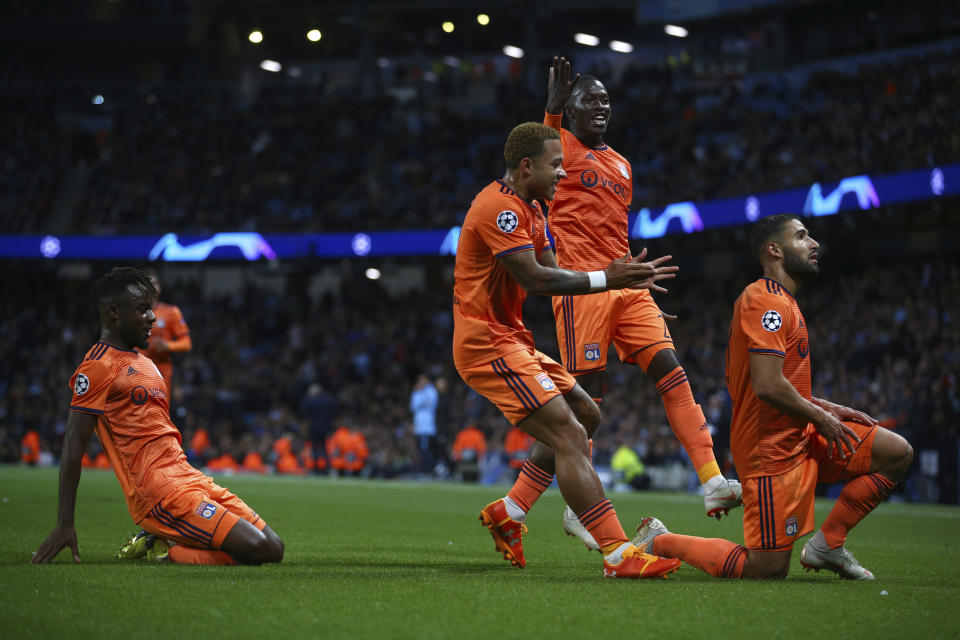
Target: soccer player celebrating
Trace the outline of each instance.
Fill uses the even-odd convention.
[[[58,516],[56,526],[33,556],[34,563],[49,563],[65,546],[71,549],[75,562],[80,562],[74,519],[76,493],[81,472],[81,458],[92,433],[96,432],[124,492],[131,517],[147,533],[135,536],[121,554],[123,558],[146,557],[152,560],[189,564],[256,564],[281,561],[285,545],[261,517],[237,497],[191,466],[183,453],[180,433],[169,418],[166,384],[152,361],[134,349],[146,347],[154,323],[157,292],[146,273],[132,268],[115,268],[93,284],[93,294],[98,302],[101,326],[100,339],[88,352],[70,381],[73,393],[61,457]]]
[[[641,367],[661,395],[669,423],[691,459],[703,486],[706,515],[718,518],[742,503],[739,482],[725,480],[715,459],[711,434],[700,405],[696,403],[684,369],[680,365],[664,316],[648,290],[628,289],[599,292],[586,296],[558,295],[552,299],[563,365],[599,404],[604,393],[607,352],[612,341],[622,361]],[[562,268],[590,271],[629,253],[628,210],[632,200],[632,175],[630,163],[603,141],[611,114],[609,95],[601,82],[592,76],[571,77],[570,62],[555,57],[549,72],[548,93],[544,123],[560,133],[563,148],[565,169],[571,178],[559,182],[549,213],[550,229],[556,243],[556,260]],[[517,481],[529,485],[539,472],[553,471],[552,453],[540,444],[535,446],[526,469]],[[563,516],[563,530],[581,540],[588,548],[597,549],[597,545],[568,507]],[[571,130],[561,128],[564,113]]]
[[[173,369],[172,354],[189,352],[193,348],[188,326],[179,307],[157,300],[154,308],[156,322],[151,332],[148,348],[142,352],[154,362],[166,383],[167,399],[172,399],[172,381]],[[162,289],[155,273],[148,271],[148,275],[159,297]]]
[[[746,287],[735,303],[727,355],[726,380],[733,403],[731,439],[735,465],[743,483],[745,548],[728,541],[671,534],[657,518],[645,518],[633,543],[658,554],[681,559],[719,578],[786,578],[794,542],[813,530],[815,483],[848,480],[834,506],[820,528],[803,547],[799,562],[808,569],[825,569],[852,580],[873,580],[873,575],[844,548],[847,533],[883,500],[906,474],[914,454],[906,439],[885,429],[865,413],[812,396],[810,348],[806,323],[793,294],[808,280],[819,273],[817,244],[799,218],[792,214],[778,214],[757,220],[751,231],[751,248],[763,267],[763,277]]]
[[[605,498],[601,484],[588,456],[587,430],[593,431],[600,417],[596,404],[559,364],[535,349],[533,337],[523,324],[521,311],[526,295],[573,295],[632,287],[648,287],[663,290],[656,282],[673,277],[677,267],[661,266],[670,256],[642,263],[646,251],[634,258],[622,257],[591,273],[558,269],[545,233],[545,219],[536,200],[553,198],[557,182],[566,175],[562,167],[563,155],[559,132],[534,121],[515,127],[506,140],[504,154],[507,168],[503,178],[492,182],[475,197],[462,226],[455,263],[453,356],[458,372],[467,384],[497,405],[510,421],[554,451],[556,475],[562,495],[597,542],[604,555],[603,576],[623,578],[655,578],[674,572],[680,563],[642,553],[629,543],[610,501]],[[484,507],[479,518],[489,529],[498,550],[516,566],[525,567],[522,544],[526,495],[521,489]],[[532,480],[545,489],[554,475],[538,469]]]

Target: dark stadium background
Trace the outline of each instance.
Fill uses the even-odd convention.
[[[575,70],[600,76],[612,95],[613,119],[606,140],[634,163],[636,197],[632,209],[716,200],[840,181],[843,177],[927,170],[960,162],[960,8],[952,2],[723,1],[462,2],[449,9],[441,2],[13,1],[0,9],[0,234],[31,239],[36,236],[209,236],[217,232],[302,233],[443,229],[459,224],[475,192],[502,172],[501,142],[513,124],[542,118],[547,62],[554,54],[572,57]],[[71,373],[97,334],[97,318],[87,294],[90,281],[120,262],[157,268],[167,299],[183,308],[195,349],[175,361],[174,419],[188,440],[200,426],[209,431],[216,454],[258,450],[269,460],[274,440],[286,435],[300,448],[317,418],[305,397],[315,383],[337,398],[334,422],[365,433],[371,453],[364,475],[414,478],[418,464],[407,405],[418,372],[448,381],[437,417],[445,445],[468,423],[485,430],[495,468],[508,426],[493,407],[468,390],[452,368],[450,304],[452,257],[437,255],[176,263],[140,260],[2,257],[0,343],[0,463],[18,463],[25,432],[38,431],[47,463],[59,456]],[[960,367],[960,198],[931,196],[910,202],[807,219],[812,233],[825,247],[821,279],[799,297],[809,323],[817,393],[868,411],[909,438],[917,452],[914,468],[896,499],[957,503],[960,402],[956,385]],[[670,326],[697,397],[715,428],[718,457],[725,460],[730,409],[721,372],[732,300],[758,273],[746,249],[746,227],[736,226],[633,242],[673,256],[682,273],[659,304],[681,317]],[[614,365],[595,457],[604,466],[618,441],[637,447],[650,466],[684,462],[653,388],[638,372]],[[547,300],[529,300],[526,313],[541,350],[557,355],[552,317]],[[597,48],[574,43],[577,32],[597,35]],[[688,29],[685,39],[665,34],[668,22]],[[631,54],[610,50],[611,39],[633,44]],[[523,58],[507,58],[504,45],[523,48]]]

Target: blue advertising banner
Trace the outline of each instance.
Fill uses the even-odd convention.
[[[253,232],[229,232],[203,236],[180,236],[172,232],[159,236],[32,236],[0,235],[0,258],[138,260],[177,262],[226,261],[322,258],[455,255],[461,227],[451,229],[307,234],[262,234]],[[705,229],[751,223],[760,217],[781,212],[794,212],[809,217],[827,216],[846,211],[863,211],[891,204],[925,200],[960,194],[960,163],[941,167],[871,177],[867,175],[851,176],[834,183],[815,183],[806,188],[762,193],[700,203],[686,202],[673,203],[661,209],[643,208],[629,216],[629,235],[631,239],[657,238],[672,233],[694,233]]]

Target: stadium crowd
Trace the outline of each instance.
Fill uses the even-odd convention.
[[[473,195],[502,168],[502,137],[515,123],[541,118],[544,99],[526,90],[519,76],[446,69],[435,83],[409,68],[384,70],[376,94],[368,98],[319,83],[261,89],[258,96],[238,96],[236,88],[218,84],[122,85],[103,91],[102,104],[91,104],[91,87],[0,88],[6,118],[0,123],[0,139],[10,151],[0,169],[0,202],[5,212],[0,228],[4,233],[201,233],[231,230],[286,232],[441,227],[459,224]],[[960,160],[960,133],[953,124],[960,109],[960,62],[954,54],[930,53],[924,56],[862,65],[854,72],[815,70],[796,86],[781,78],[705,85],[670,67],[628,65],[616,74],[602,67],[574,70],[598,73],[612,95],[613,115],[607,140],[633,163],[636,181],[634,206],[661,206],[671,202],[718,198],[834,180],[851,175],[911,170]],[[72,214],[54,220],[52,196],[63,194],[62,210]],[[483,100],[469,99],[471,85],[484,85]],[[403,100],[396,88],[411,89]]]
[[[202,291],[198,283],[180,283],[165,290],[179,304],[191,328],[194,350],[175,361],[172,413],[193,463],[222,471],[243,464],[252,452],[264,468],[297,473],[309,471],[313,458],[320,459],[316,472],[340,472],[379,477],[422,477],[421,456],[413,430],[409,396],[420,373],[427,374],[436,388],[436,459],[441,476],[463,455],[453,451],[458,431],[473,425],[483,434],[486,467],[508,469],[510,459],[522,455],[525,443],[506,445],[511,428],[494,407],[463,384],[452,367],[450,293],[447,288],[396,295],[366,278],[344,283],[339,294],[310,299],[292,280],[283,296],[252,286],[231,296]],[[956,500],[957,441],[960,436],[960,397],[956,388],[960,366],[960,268],[953,262],[893,265],[820,281],[800,298],[808,322],[814,362],[815,394],[863,409],[906,436],[919,454],[905,490],[911,500]],[[3,296],[17,313],[0,317],[0,442],[0,462],[52,462],[59,454],[70,394],[66,381],[96,338],[97,318],[91,315],[85,286],[25,267],[13,270],[3,282]],[[677,284],[665,304],[681,317],[670,326],[697,398],[713,428],[718,459],[733,476],[728,449],[730,406],[723,376],[727,330],[732,303],[746,281]],[[595,462],[607,467],[618,448],[625,444],[648,467],[688,463],[670,429],[655,387],[624,365],[611,365],[610,391],[603,405],[604,420],[595,440]],[[528,301],[527,322],[543,351],[558,358],[552,314],[546,300]],[[339,427],[354,435],[350,444],[329,444]],[[99,453],[95,442],[88,453],[92,463]]]

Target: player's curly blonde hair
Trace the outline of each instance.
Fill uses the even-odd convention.
[[[559,132],[552,128],[537,122],[526,122],[515,127],[508,136],[504,148],[504,158],[506,162],[507,169],[513,169],[517,167],[522,159],[526,157],[534,157],[542,153],[544,141],[561,138]]]

